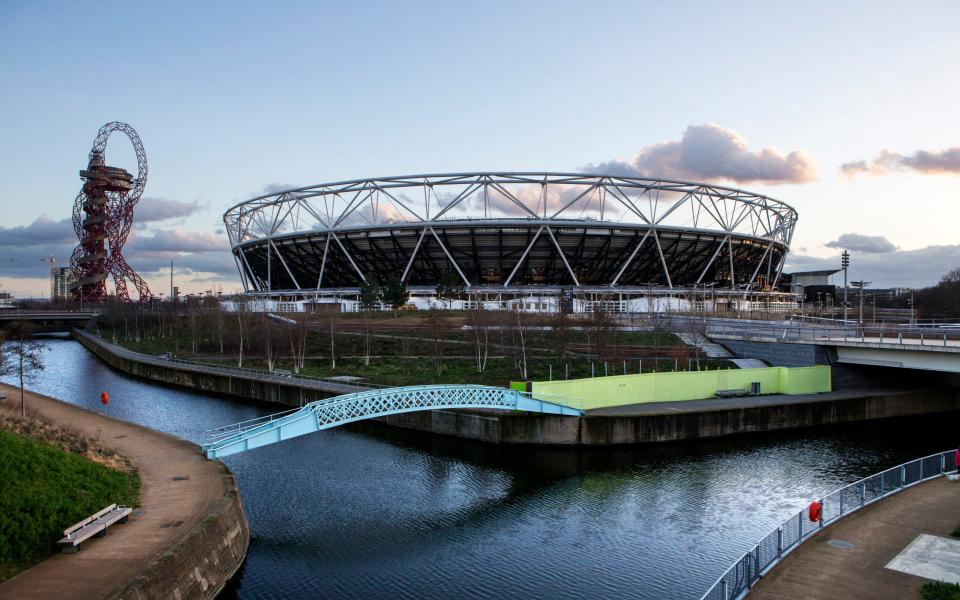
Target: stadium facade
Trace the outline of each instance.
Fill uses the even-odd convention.
[[[223,216],[232,251],[246,295],[289,301],[355,297],[363,282],[402,280],[415,298],[430,298],[441,283],[457,282],[467,297],[510,301],[570,296],[621,301],[642,298],[720,297],[728,301],[782,303],[788,299],[777,287],[798,217],[795,210],[787,204],[760,194],[708,184],[596,174],[480,172],[362,179],[297,188],[259,196],[231,207]]]

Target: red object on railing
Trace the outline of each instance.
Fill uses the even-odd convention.
[[[107,392],[103,391],[100,396],[100,400],[102,405],[107,405],[109,401],[109,396]]]
[[[821,518],[822,510],[822,504],[818,501],[813,501],[809,507],[808,514],[810,522],[819,522]]]

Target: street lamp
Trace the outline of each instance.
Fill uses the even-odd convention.
[[[872,282],[862,280],[858,281],[854,281],[850,282],[852,286],[859,288],[859,300],[858,323],[858,327],[861,333],[863,330],[863,292],[864,288],[872,283]]]
[[[845,322],[848,317],[848,304],[847,291],[848,285],[847,280],[850,257],[848,252],[844,250],[841,256],[841,263],[844,274],[844,292],[843,305],[844,307],[843,316]]]

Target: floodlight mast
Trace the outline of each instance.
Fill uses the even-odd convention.
[[[841,256],[841,262],[844,275],[844,296],[843,305],[844,303],[843,317],[845,324],[848,318],[848,301],[847,292],[848,284],[847,280],[848,274],[848,269],[850,261],[850,256],[847,250],[844,250]]]

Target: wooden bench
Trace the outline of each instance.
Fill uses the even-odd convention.
[[[724,398],[739,397],[748,395],[748,390],[744,389],[729,389],[725,390],[717,390],[715,393],[715,397],[720,398]]]
[[[62,553],[74,553],[79,551],[79,545],[91,537],[104,537],[107,532],[107,527],[116,523],[126,523],[133,509],[129,507],[113,504],[89,517],[64,530],[65,537],[58,542],[62,547]]]

